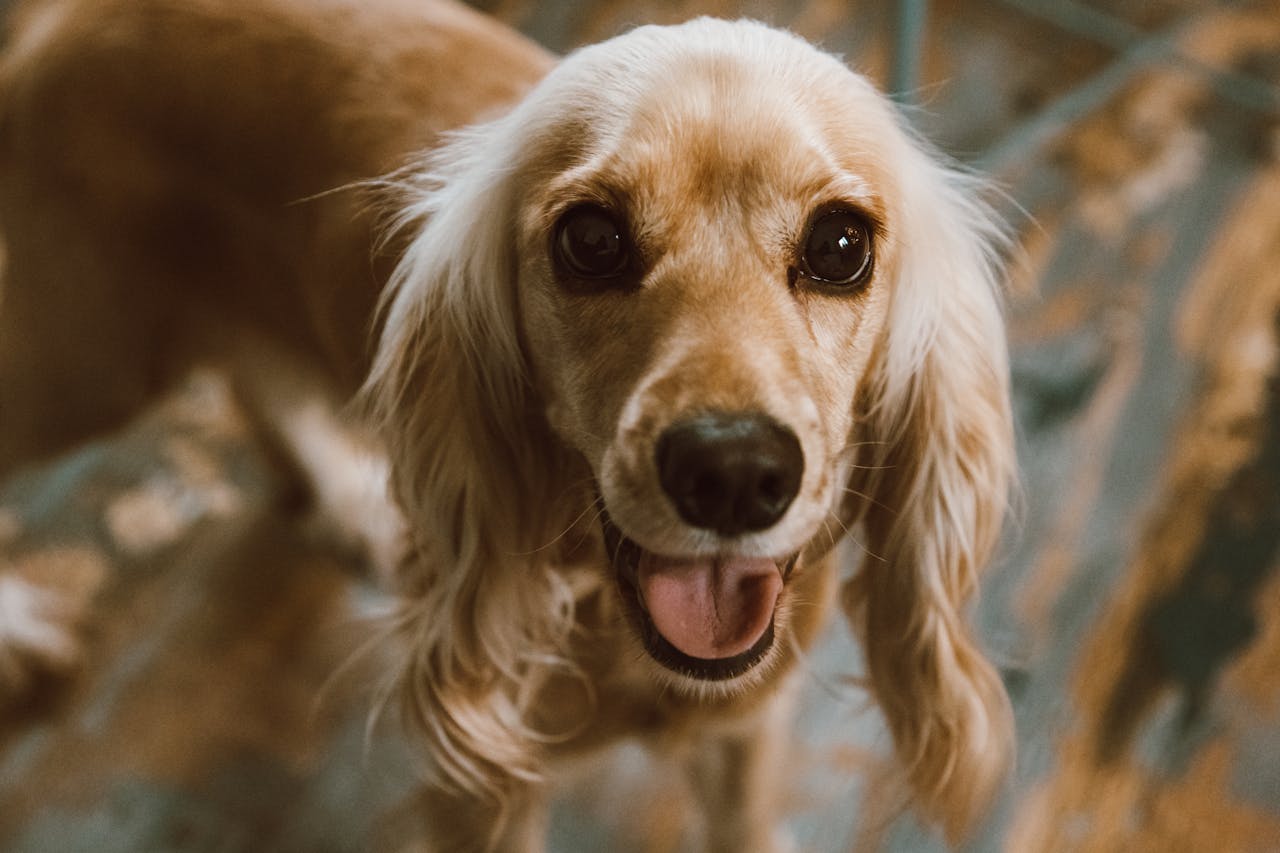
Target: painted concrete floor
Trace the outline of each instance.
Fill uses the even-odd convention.
[[[933,3],[915,120],[950,153],[997,176],[1020,247],[1012,259],[1011,323],[1024,504],[975,614],[1015,701],[1019,747],[1017,768],[972,851],[1280,851],[1280,228],[1280,8],[1271,2],[955,0]],[[365,733],[370,677],[359,665],[334,676],[383,602],[341,550],[283,515],[264,459],[215,377],[197,376],[173,399],[120,434],[0,485],[0,569],[52,577],[87,605],[88,662],[72,678],[50,680],[30,703],[0,717],[0,851],[348,851],[380,848],[412,772],[407,753],[391,732]],[[848,680],[859,672],[858,650],[837,630],[813,657],[794,755],[792,830],[802,851],[943,849],[929,830],[885,807],[877,781],[888,744],[881,722]],[[888,75],[890,4],[829,2],[585,2],[499,0],[479,4],[559,51],[639,22],[680,20],[697,13],[760,16],[821,42],[879,81]],[[554,852],[679,850],[676,833],[657,831],[674,805],[642,755],[625,751],[559,800],[551,838]]]

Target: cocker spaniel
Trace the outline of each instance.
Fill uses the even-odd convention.
[[[7,257],[0,308],[0,473],[119,422],[200,361],[224,364],[253,418],[284,443],[312,400],[363,402],[371,451],[386,460],[391,501],[363,508],[397,559],[395,698],[433,767],[424,825],[435,849],[537,849],[546,780],[559,762],[631,736],[682,750],[712,851],[777,850],[774,763],[783,760],[796,663],[839,605],[865,644],[868,678],[921,811],[959,839],[993,792],[1007,762],[1010,716],[1003,686],[966,625],[964,607],[997,539],[1014,465],[994,220],[971,181],[928,150],[865,79],[795,36],[754,23],[701,19],[676,27],[642,27],[559,60],[463,6],[424,0],[39,0],[19,7],[0,69],[0,214]],[[850,528],[867,551],[862,568],[840,589],[832,546]],[[297,455],[323,492],[325,460]],[[22,618],[22,597],[8,596],[8,618]]]

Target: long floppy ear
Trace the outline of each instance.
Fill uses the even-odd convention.
[[[988,803],[1004,775],[1011,753],[1012,716],[1002,683],[966,624],[965,606],[998,539],[1015,466],[1008,384],[1008,366],[994,248],[1001,234],[990,211],[976,199],[975,182],[943,166],[917,143],[907,142],[898,173],[905,185],[898,234],[900,260],[885,334],[876,353],[859,418],[866,431],[853,487],[865,500],[863,519],[871,555],[845,590],[846,611],[863,635],[872,690],[883,710],[915,798],[925,815],[942,825],[953,843],[961,839]]]
[[[402,608],[396,628],[406,643],[394,685],[411,728],[423,737],[440,785],[501,798],[510,781],[538,778],[537,733],[525,727],[525,710],[540,676],[554,666],[572,621],[572,597],[542,561],[565,466],[532,391],[521,348],[512,236],[518,200],[513,173],[520,141],[511,116],[458,133],[407,181],[393,182],[410,195],[400,200],[399,230],[408,240],[383,302],[381,339],[363,395],[391,458],[393,494],[404,513],[410,540],[403,567]]]

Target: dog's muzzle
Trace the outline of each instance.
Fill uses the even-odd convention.
[[[624,535],[605,512],[602,516],[605,543],[631,620],[652,658],[675,672],[701,680],[727,680],[743,674],[762,661],[772,647],[778,603],[795,560],[739,555],[730,547],[711,555],[671,556],[649,551]],[[754,412],[707,412],[681,420],[666,428],[655,443],[654,461],[659,484],[684,523],[727,539],[768,529],[780,520],[798,493],[804,469],[804,456],[795,433],[766,415]]]

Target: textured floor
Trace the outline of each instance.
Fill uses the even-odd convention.
[[[1022,508],[975,615],[1005,674],[1018,717],[1018,769],[971,848],[977,851],[1280,851],[1280,185],[1280,6],[1258,3],[955,0],[933,4],[915,120],[950,153],[996,174],[1007,194],[1005,209],[1018,235],[1010,313],[1023,474]],[[335,676],[381,603],[338,548],[282,517],[264,461],[215,378],[199,376],[177,397],[120,434],[0,486],[0,569],[51,577],[84,606],[89,659],[74,677],[44,684],[37,701],[0,716],[0,851],[347,851],[381,848],[397,832],[397,805],[412,763],[390,732],[365,733],[369,668],[358,664]],[[847,680],[859,670],[857,652],[838,630],[814,657],[794,755],[792,829],[802,851],[941,850],[933,835],[896,811],[878,780],[888,741],[876,714]],[[882,82],[889,66],[889,4],[833,2],[587,2],[500,0],[480,5],[559,51],[635,24],[707,14],[760,16],[817,40]],[[678,805],[639,755],[625,751],[559,800],[552,833],[553,851],[679,851]]]

